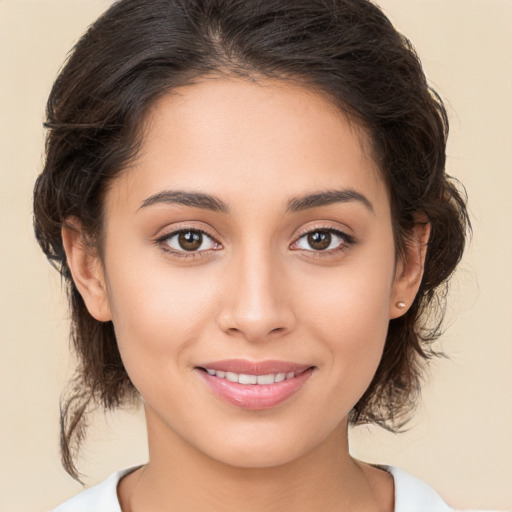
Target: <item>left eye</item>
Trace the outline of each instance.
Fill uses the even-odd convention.
[[[218,244],[212,238],[202,231],[196,230],[181,230],[165,238],[165,243],[173,250],[182,252],[183,251],[190,252],[203,251],[217,248]]]
[[[332,230],[314,230],[300,237],[294,245],[294,248],[304,250],[323,251],[335,249],[339,248],[348,242],[347,237],[340,232]]]

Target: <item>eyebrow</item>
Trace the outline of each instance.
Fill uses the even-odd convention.
[[[144,200],[139,210],[159,203],[170,204],[179,204],[187,206],[219,212],[228,212],[228,206],[221,200],[214,196],[202,193],[179,191],[164,191],[153,195]]]
[[[288,203],[287,212],[296,212],[337,203],[358,202],[365,206],[370,212],[374,213],[374,209],[372,203],[362,194],[350,188],[335,190],[329,190],[311,194],[308,194],[301,197],[291,199]]]
[[[337,203],[358,202],[365,206],[370,212],[374,213],[373,207],[370,201],[362,194],[350,188],[336,190],[330,190],[309,194],[299,197],[293,198],[288,201],[286,212],[291,213],[319,207]],[[196,192],[188,192],[187,191],[165,191],[157,193],[145,199],[139,209],[145,208],[157,204],[176,204],[218,212],[227,213],[229,210],[228,206],[220,199],[212,195]]]

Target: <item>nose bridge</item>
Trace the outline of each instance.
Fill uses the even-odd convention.
[[[228,294],[224,302],[220,318],[220,326],[227,333],[242,336],[251,341],[261,341],[280,333],[282,334],[291,330],[295,321],[291,304],[286,292],[286,275],[278,256],[268,244],[258,243],[253,242],[237,253],[231,262],[228,278],[230,282]]]

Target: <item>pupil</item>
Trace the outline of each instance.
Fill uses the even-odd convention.
[[[331,240],[331,233],[324,231],[317,231],[308,235],[308,242],[313,249],[320,250],[324,250],[330,246]]]
[[[202,234],[197,232],[187,231],[189,232],[184,232],[180,233],[178,238],[179,244],[181,248],[187,251],[191,251],[199,249],[202,243]]]

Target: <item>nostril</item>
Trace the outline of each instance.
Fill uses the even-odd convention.
[[[283,327],[278,327],[280,328],[275,328],[271,330],[269,334],[281,334],[285,332],[287,330]]]

